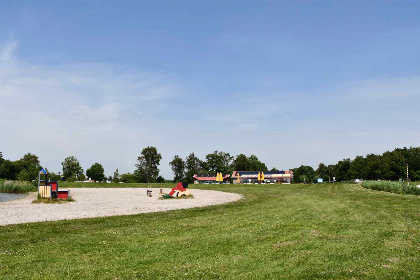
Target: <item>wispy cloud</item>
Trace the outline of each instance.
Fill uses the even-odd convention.
[[[17,44],[14,40],[10,40],[1,48],[0,49],[0,61],[5,62],[6,62],[10,61],[13,57],[13,55],[17,46]]]
[[[388,78],[369,80],[348,84],[344,90],[344,93],[348,99],[349,98],[365,100],[378,99],[403,99],[413,97],[420,96],[420,77],[416,76],[412,77],[392,78]]]
[[[1,48],[0,75],[0,143],[6,157],[19,157],[28,152],[33,152],[40,156],[41,160],[53,170],[58,171],[62,160],[69,155],[76,155],[87,169],[94,161],[102,161],[108,174],[117,168],[125,172],[133,170],[136,158],[145,145],[152,145],[157,138],[155,128],[163,121],[175,120],[176,116],[166,110],[172,103],[180,98],[179,84],[174,78],[159,74],[149,73],[116,65],[96,63],[80,63],[51,65],[30,63],[17,59],[13,54],[19,45],[14,41],[9,41]]]

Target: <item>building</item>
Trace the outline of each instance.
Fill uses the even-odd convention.
[[[258,175],[261,171],[233,171],[232,175],[228,174],[223,174],[223,183],[229,184],[232,181],[234,185],[240,183],[245,184],[254,183],[258,183]],[[293,177],[293,172],[288,170],[286,171],[263,171],[264,177],[263,183],[273,183],[290,184]],[[208,174],[200,175],[196,174],[193,176],[194,180],[194,184],[215,184],[217,183],[215,174]],[[239,175],[239,182],[238,179],[238,173]]]
[[[193,176],[194,180],[194,184],[217,184],[221,182],[217,182],[216,179],[217,178],[215,174],[204,174],[200,175],[196,174]],[[224,174],[222,175],[223,183],[224,183],[230,184],[230,174]]]
[[[292,179],[293,179],[293,172],[288,170],[286,171],[263,171],[264,176],[264,180],[262,180],[266,183],[275,183],[290,184]],[[231,178],[234,184],[243,183],[247,184],[248,183],[258,183],[258,175],[261,171],[234,171],[232,174]],[[238,173],[239,175],[239,182],[238,179]]]

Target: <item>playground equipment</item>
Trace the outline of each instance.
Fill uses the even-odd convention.
[[[191,193],[187,190],[188,186],[188,183],[184,183],[180,182],[181,183],[178,183],[176,187],[172,188],[171,192],[168,194],[173,197],[189,196]]]
[[[47,198],[51,199],[55,198],[60,199],[68,199],[70,195],[70,191],[68,190],[59,190],[57,181],[48,181],[48,171],[44,169],[43,169],[39,171],[38,189],[38,193],[41,198]]]
[[[148,197],[152,197],[152,191],[150,187],[147,189],[147,195]]]

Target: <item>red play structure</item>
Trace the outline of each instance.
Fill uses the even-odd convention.
[[[42,169],[39,173],[38,194],[43,198],[47,198],[51,199],[55,198],[62,199],[68,199],[70,195],[70,191],[68,190],[59,190],[57,181],[48,181],[48,173],[49,172],[44,169]]]
[[[171,192],[168,194],[171,196],[176,197],[184,195],[186,196],[190,195],[189,191],[187,190],[188,186],[188,183],[184,183],[180,182],[181,183],[178,183],[176,187],[172,188]]]

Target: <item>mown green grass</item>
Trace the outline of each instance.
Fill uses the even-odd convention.
[[[251,185],[199,186],[203,188],[240,193],[245,197],[241,200],[230,204],[193,209],[125,216],[4,226],[0,228],[0,278],[7,279],[215,279],[420,279],[419,243],[420,237],[420,197],[411,195],[401,195],[365,189],[358,185],[346,184],[325,184],[321,185]]]

